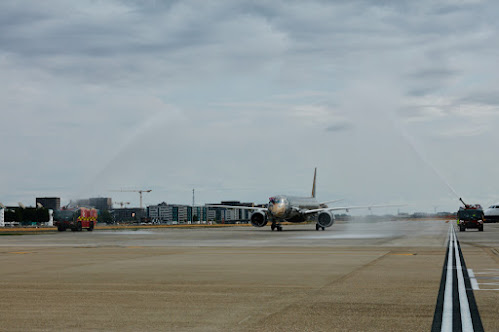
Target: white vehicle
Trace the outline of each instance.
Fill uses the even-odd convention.
[[[498,222],[499,220],[499,203],[497,203],[484,210],[485,222]]]

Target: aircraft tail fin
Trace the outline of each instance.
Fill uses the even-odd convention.
[[[314,173],[313,185],[312,189],[312,193],[311,197],[315,198],[316,196],[316,176],[317,168],[315,168]]]

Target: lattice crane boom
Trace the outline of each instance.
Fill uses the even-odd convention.
[[[152,191],[153,190],[130,190],[122,189],[120,190],[113,190],[111,191],[118,192],[138,192],[140,196],[140,209],[142,209],[143,203],[142,205],[143,199],[142,193],[148,193]]]

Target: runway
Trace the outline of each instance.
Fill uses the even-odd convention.
[[[470,331],[483,332],[483,327],[474,296],[473,287],[469,275],[456,234],[454,227],[449,227],[449,234],[448,247],[444,264],[439,294],[432,327],[432,331]],[[476,290],[480,288],[475,287]]]
[[[443,221],[385,221],[373,222],[362,221],[340,222],[325,231],[315,231],[314,225],[285,226],[283,233],[249,227],[177,229],[151,229],[132,231],[56,232],[44,234],[0,237],[1,284],[2,304],[0,311],[3,331],[58,331],[63,330],[86,331],[318,331],[431,331],[439,291],[451,224]],[[467,268],[473,272],[477,289],[474,293],[484,330],[499,330],[499,224],[486,224],[484,232],[456,232]]]

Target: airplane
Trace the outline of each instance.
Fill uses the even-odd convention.
[[[271,230],[283,231],[281,223],[284,221],[295,223],[300,223],[309,220],[317,214],[316,230],[319,231],[332,226],[335,221],[332,211],[343,210],[347,212],[351,209],[367,208],[368,209],[379,207],[398,206],[401,205],[380,205],[362,206],[340,207],[329,207],[325,204],[341,201],[339,200],[320,202],[316,200],[316,182],[317,168],[315,168],[314,173],[312,192],[310,197],[302,197],[283,195],[274,196],[269,198],[268,207],[253,207],[220,205],[207,205],[207,207],[218,208],[239,209],[254,210],[249,219],[253,227],[265,227],[270,220],[271,223]]]

